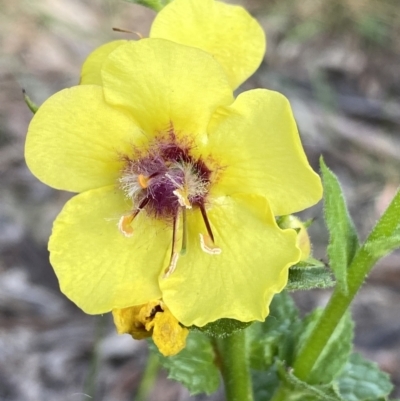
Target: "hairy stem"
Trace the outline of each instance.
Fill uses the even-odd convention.
[[[377,261],[382,255],[370,252],[370,244],[383,238],[389,238],[399,230],[400,203],[400,192],[398,192],[390,205],[374,228],[364,244],[359,250],[352,261],[348,270],[348,292],[344,293],[336,287],[329,302],[320,318],[298,355],[293,366],[295,375],[303,381],[307,380],[317,360],[338,324],[369,273]]]
[[[253,397],[252,386],[248,362],[248,358],[245,340],[245,330],[242,330],[223,339],[216,340],[217,350],[220,360],[220,367],[225,387],[226,397],[227,401],[253,401]]]

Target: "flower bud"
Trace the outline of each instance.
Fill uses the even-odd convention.
[[[306,227],[300,219],[295,216],[291,215],[281,217],[278,221],[279,228],[285,229],[289,228],[297,230],[297,239],[296,243],[301,251],[301,257],[300,261],[305,261],[310,257],[311,253],[311,244],[309,236],[307,232]]]

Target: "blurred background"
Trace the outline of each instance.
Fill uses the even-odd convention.
[[[86,316],[61,294],[48,259],[47,243],[53,221],[71,194],[52,190],[33,177],[25,165],[23,154],[25,135],[32,115],[23,100],[22,87],[38,105],[55,92],[78,83],[80,68],[86,56],[97,46],[107,41],[122,38],[137,39],[131,35],[112,32],[112,26],[135,31],[146,36],[155,13],[147,9],[117,0],[0,0],[0,338],[0,401],[94,400],[121,401],[134,399],[147,358],[147,343],[134,341],[128,336],[116,336],[109,316]],[[400,11],[399,0],[242,0],[242,4],[260,21],[268,35],[268,52],[258,72],[244,84],[241,90],[263,87],[278,90],[290,99],[308,157],[316,170],[322,153],[328,165],[340,177],[351,212],[361,236],[365,237],[394,195],[400,181]],[[379,364],[392,377],[396,388],[393,396],[400,396],[400,253],[394,253],[383,260],[370,276],[354,302],[353,313],[356,323],[355,349]],[[160,371],[148,401],[224,400],[222,390],[208,398],[204,396],[191,397],[179,384],[166,380],[166,372]],[[327,236],[322,219],[322,207],[318,206],[306,212],[305,217],[316,218],[311,230],[315,257],[324,259]],[[330,290],[293,294],[303,312],[328,301]]]

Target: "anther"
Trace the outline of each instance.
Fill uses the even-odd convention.
[[[199,234],[200,238],[200,241],[201,249],[205,252],[212,255],[216,255],[221,254],[222,250],[220,248],[216,247],[212,239],[207,234],[203,235],[204,234]]]
[[[175,271],[179,257],[179,253],[174,253],[172,257],[169,265],[164,274],[163,278],[167,278]]]
[[[138,177],[138,182],[142,189],[144,189],[148,187],[149,185],[150,177],[148,177],[142,174],[139,174]]]
[[[223,251],[220,248],[216,247],[214,241],[214,237],[209,220],[208,219],[207,214],[205,208],[203,204],[199,204],[201,205],[199,206],[207,231],[208,234],[202,235],[204,234],[199,234],[200,236],[200,241],[201,249],[205,252],[214,255],[219,254]]]
[[[145,197],[140,203],[138,208],[129,214],[121,217],[118,223],[118,228],[122,234],[126,237],[130,237],[132,236],[134,231],[131,225],[134,219],[139,213],[147,204],[149,201],[149,197]]]
[[[192,206],[187,196],[184,192],[183,188],[181,189],[177,189],[173,191],[173,193],[178,199],[179,205],[187,209],[191,209],[192,207]]]
[[[126,215],[121,217],[118,223],[118,228],[122,234],[126,237],[131,237],[133,234],[133,229],[131,226],[131,224],[135,216],[135,213],[130,213],[132,214]]]
[[[188,198],[187,189],[185,186],[176,181],[176,179],[168,173],[164,175],[178,188],[173,191],[173,193],[178,199],[179,205],[188,209],[189,209],[193,208]]]

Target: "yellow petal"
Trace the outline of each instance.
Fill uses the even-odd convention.
[[[120,309],[113,309],[112,312],[114,323],[116,327],[118,334],[130,334],[134,338],[138,340],[150,337],[151,333],[147,331],[144,325],[139,319],[139,314],[143,307],[143,305],[138,305],[140,306],[136,306]]]
[[[233,89],[237,87],[249,77],[259,67],[266,49],[266,41],[264,33],[261,27],[255,19],[251,17],[245,9],[239,6],[235,6],[212,0],[175,0],[161,10],[152,24],[150,37],[167,39],[182,44],[199,48],[212,54],[223,67],[229,78],[230,83]]]
[[[188,211],[189,241],[186,256],[180,256],[175,272],[167,278],[160,277],[160,286],[164,300],[175,317],[185,326],[196,325],[201,326],[221,318],[233,318],[244,322],[256,320],[264,320],[268,313],[268,306],[274,294],[282,290],[287,282],[288,268],[299,260],[300,252],[296,246],[296,232],[292,230],[279,230],[265,198],[253,195],[238,195],[210,200],[211,209],[207,212],[215,239],[215,246],[221,249],[221,254],[204,252],[200,246],[199,234],[207,232],[199,210]]]
[[[162,312],[157,312],[152,322],[153,324],[153,333],[152,337],[155,344],[164,356],[173,356],[180,352],[186,346],[186,339],[189,333],[188,329],[181,326],[176,318],[175,318],[167,308]]]
[[[171,230],[162,222],[148,217],[145,211],[140,212],[133,222],[134,234],[129,239],[120,233],[117,226],[119,217],[132,207],[113,186],[99,189],[87,191],[72,198],[66,205],[55,221],[49,244],[50,260],[59,281],[62,292],[87,313],[93,314],[104,313],[116,308],[123,308],[146,303],[161,296],[158,284],[158,275],[163,271],[166,254],[171,243]]]
[[[87,58],[82,66],[80,84],[84,85],[90,84],[102,86],[101,75],[101,68],[103,63],[110,53],[123,44],[127,42],[126,40],[119,40],[115,41],[109,42],[95,49]]]
[[[132,143],[142,140],[142,136],[134,121],[121,112],[108,106],[104,101],[101,87],[87,85],[74,87],[60,91],[48,99],[39,109],[30,123],[25,148],[25,156],[27,164],[34,175],[46,184],[58,189],[79,192],[107,185],[114,184],[122,166],[119,157],[121,153],[126,154],[132,151]]]
[[[231,104],[233,100],[232,93],[225,74],[219,64],[214,60],[212,56],[200,50],[176,44],[169,41],[158,39],[144,39],[137,42],[129,42],[112,52],[104,63],[102,69],[102,75],[105,98],[109,104],[122,107],[129,111],[144,130],[148,137],[153,136],[161,131],[168,131],[173,126],[178,134],[191,135],[194,139],[205,134],[206,128],[212,114],[218,106]]]
[[[276,92],[260,89],[241,93],[231,107],[223,108],[216,113],[209,126],[209,151],[215,159],[225,167],[217,184],[212,187],[213,193],[226,195],[239,192],[257,194],[266,196],[275,215],[287,215],[307,208],[318,202],[322,196],[322,187],[320,178],[310,167],[303,149],[288,100],[282,95]]]
[[[164,356],[171,356],[176,354],[182,350],[186,344],[186,338],[189,332],[187,328],[182,327],[166,306],[159,299],[146,304],[122,309],[113,309],[112,313],[118,334],[130,334],[136,339],[143,339],[152,336],[154,342]]]

